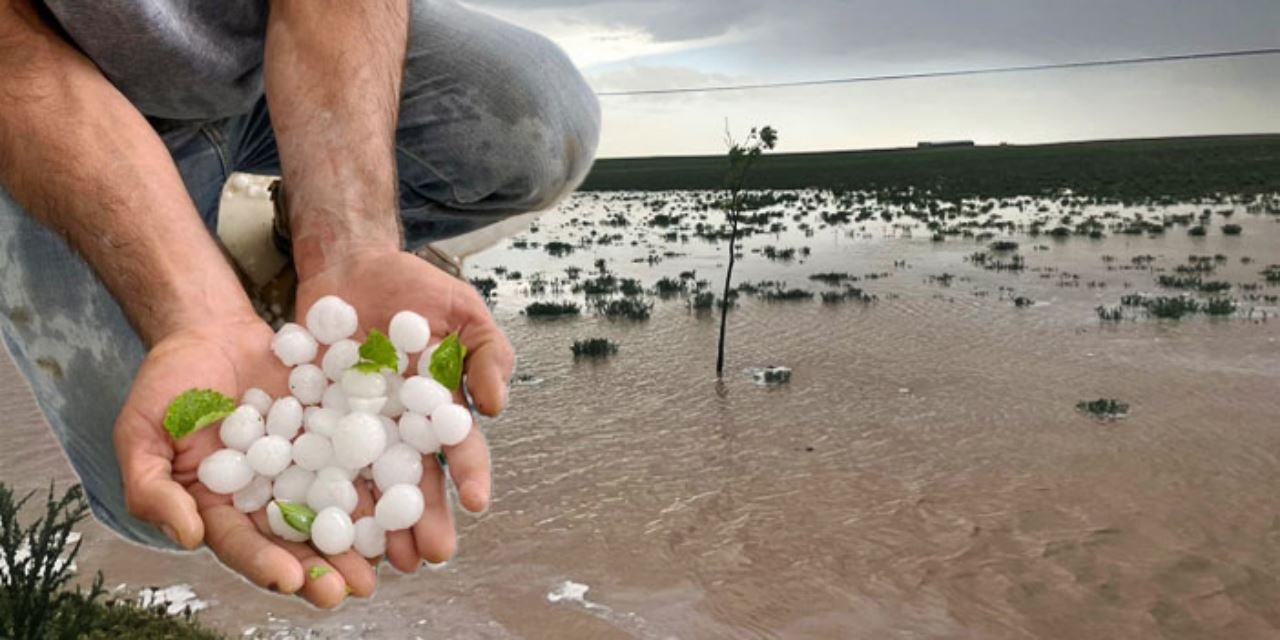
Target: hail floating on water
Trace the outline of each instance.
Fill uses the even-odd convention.
[[[232,495],[235,508],[247,513],[265,509],[270,530],[285,541],[309,541],[324,554],[335,555],[353,549],[369,558],[384,554],[387,532],[410,528],[422,518],[426,505],[419,483],[441,448],[463,442],[472,427],[472,415],[466,407],[455,403],[453,393],[430,375],[429,359],[434,351],[428,320],[413,311],[402,311],[391,317],[386,337],[396,354],[395,367],[364,367],[360,344],[353,339],[360,325],[355,308],[335,295],[317,300],[305,315],[305,326],[288,322],[277,331],[269,347],[290,372],[286,383],[290,394],[275,399],[258,387],[245,390],[238,407],[223,419],[218,434],[224,447],[205,458],[198,467],[197,478],[214,493]],[[362,490],[377,498],[373,507],[358,511]],[[415,375],[404,376],[414,355],[420,353]]]

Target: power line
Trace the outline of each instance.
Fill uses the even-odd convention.
[[[705,93],[773,89],[919,79],[1028,72],[1036,71],[1146,64],[1280,54],[1280,48],[1258,49],[1195,53],[1142,57],[981,68],[943,71],[877,75],[784,82],[659,89],[597,92],[600,97]]]

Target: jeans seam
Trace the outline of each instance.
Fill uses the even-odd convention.
[[[231,165],[228,159],[228,150],[224,148],[225,144],[225,139],[217,128],[212,126],[207,125],[200,128],[200,132],[212,146],[217,154],[223,171],[223,180],[228,179],[232,170]]]

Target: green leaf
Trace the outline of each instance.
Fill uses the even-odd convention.
[[[313,565],[308,569],[307,573],[310,579],[316,580],[330,573],[331,571],[327,566],[316,564],[318,565]]]
[[[316,512],[304,504],[281,501],[277,501],[277,504],[287,525],[299,532],[309,534],[312,523],[316,516]]]
[[[214,390],[193,388],[184,392],[172,400],[168,406],[163,421],[164,428],[175,439],[179,439],[232,413],[235,408],[235,400]]]
[[[360,360],[352,368],[365,373],[376,373],[384,368],[396,371],[398,367],[398,355],[394,346],[387,336],[375,329],[371,329],[364,343],[360,346],[359,351]]]
[[[429,366],[429,371],[434,379],[451,390],[457,390],[461,383],[463,363],[466,353],[466,347],[461,343],[456,334],[451,334],[441,341],[432,354]]]

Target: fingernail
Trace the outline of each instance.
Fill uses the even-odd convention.
[[[176,532],[173,528],[166,524],[162,524],[160,527],[163,533],[169,538],[176,544],[183,546]]]

